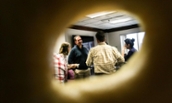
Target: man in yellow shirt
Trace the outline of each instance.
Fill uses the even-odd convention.
[[[110,74],[112,74],[114,72],[115,68],[115,64],[119,62],[124,62],[124,58],[122,56],[118,51],[116,48],[106,44],[105,39],[105,35],[103,31],[100,31],[96,33],[96,37],[98,45],[97,46],[90,49],[87,60],[86,61],[87,66],[91,66],[93,63],[95,71],[95,75]]]

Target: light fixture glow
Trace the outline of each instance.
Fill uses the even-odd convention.
[[[113,20],[109,20],[109,23],[117,23],[126,22],[131,20],[131,18],[125,18],[123,19],[119,19]]]
[[[105,15],[116,12],[117,11],[108,11],[110,12],[105,11],[104,12],[100,12],[92,14],[86,15],[87,17],[92,18],[93,18]]]

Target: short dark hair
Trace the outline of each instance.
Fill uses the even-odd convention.
[[[127,45],[130,44],[131,49],[134,45],[135,38],[134,40],[134,38],[130,39],[128,38],[124,40]]]
[[[98,39],[100,42],[104,42],[105,40],[105,33],[102,31],[98,31],[96,34],[97,41]]]

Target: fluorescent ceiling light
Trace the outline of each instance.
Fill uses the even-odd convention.
[[[100,16],[106,15],[117,11],[108,11],[110,12],[104,11],[104,12],[100,12],[92,14],[86,15],[86,16],[90,18],[94,18]]]
[[[131,18],[125,18],[123,19],[119,19],[113,20],[109,20],[110,23],[117,23],[126,22],[131,20]]]

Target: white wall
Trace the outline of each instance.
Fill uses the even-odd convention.
[[[109,45],[109,37],[108,33],[105,33],[105,40]]]
[[[114,46],[121,52],[121,46],[120,39],[120,35],[125,34],[134,33],[142,31],[139,29],[141,28],[133,28],[135,29],[130,29],[121,31],[113,32],[108,33],[108,37],[109,45]]]
[[[55,53],[59,53],[59,49],[62,43],[66,41],[65,38],[65,34],[63,32],[58,38],[55,45],[54,50]]]

